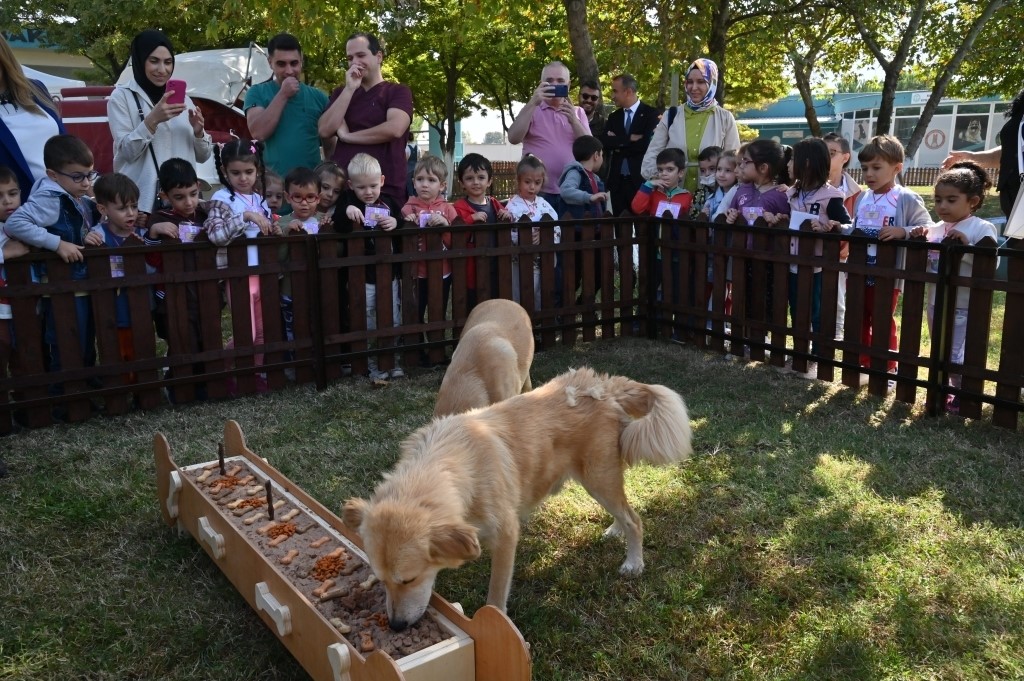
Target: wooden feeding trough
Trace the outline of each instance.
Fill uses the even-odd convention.
[[[315,681],[529,681],[532,672],[528,648],[519,631],[501,611],[486,605],[469,620],[458,606],[433,593],[426,617],[405,632],[390,632],[383,606],[383,589],[369,570],[359,539],[339,518],[246,447],[241,429],[235,421],[225,423],[222,449],[217,460],[179,468],[173,461],[169,443],[160,432],[154,438],[158,498],[164,521],[190,533]]]

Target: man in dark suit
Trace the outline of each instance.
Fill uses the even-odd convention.
[[[642,161],[659,120],[659,113],[657,109],[640,101],[637,94],[638,86],[636,79],[631,74],[621,74],[612,79],[612,100],[618,108],[609,115],[602,140],[604,144],[608,170],[607,186],[611,194],[613,214],[618,215],[628,209],[634,196],[643,182],[643,178],[640,172]]]

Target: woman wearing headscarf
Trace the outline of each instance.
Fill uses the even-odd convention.
[[[738,149],[740,141],[734,117],[731,113],[718,105],[715,98],[718,84],[718,66],[709,59],[698,59],[688,68],[685,83],[686,100],[682,106],[671,107],[665,111],[653,134],[652,140],[642,162],[641,173],[646,180],[657,176],[656,156],[665,148],[679,148],[685,152],[687,163],[685,186],[690,192],[696,192],[698,177],[697,155],[706,147],[717,146],[725,150]]]
[[[168,103],[171,93],[166,86],[174,71],[174,49],[168,38],[159,30],[146,30],[135,36],[130,51],[133,80],[116,88],[108,99],[108,118],[113,140],[114,170],[134,179],[140,188],[139,210],[146,213],[152,212],[158,196],[158,166],[170,158],[181,158],[195,164],[207,161],[212,154],[212,140],[205,131],[202,113],[187,95],[181,104]]]
[[[27,199],[35,181],[46,175],[43,160],[43,148],[49,137],[66,132],[52,100],[42,83],[27,79],[11,48],[5,39],[0,35],[0,165],[10,168],[17,178],[23,202]]]

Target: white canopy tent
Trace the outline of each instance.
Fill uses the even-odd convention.
[[[186,81],[188,95],[218,102],[230,106],[241,97],[247,86],[267,80],[273,75],[265,51],[252,42],[249,47],[208,50],[176,54],[173,79]],[[133,77],[130,60],[119,77],[117,84],[129,83]]]
[[[58,97],[62,88],[85,87],[84,81],[60,77],[36,70],[26,66],[22,65],[22,70],[26,77],[32,80],[37,80],[43,83],[52,97]]]

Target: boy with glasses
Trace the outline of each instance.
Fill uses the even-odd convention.
[[[72,263],[71,279],[76,281],[86,280],[87,272],[82,251],[85,236],[99,220],[95,203],[88,195],[98,174],[93,169],[93,153],[82,140],[72,135],[63,134],[52,137],[45,143],[43,156],[47,174],[35,183],[27,201],[10,216],[4,228],[7,236],[31,246],[54,251],[67,263]],[[76,291],[75,298],[79,346],[83,368],[95,364],[95,335],[89,295],[83,291]],[[56,344],[57,335],[51,300],[47,297],[42,300],[41,309],[45,323],[44,342],[48,347],[49,364],[47,370],[53,372],[61,371],[61,355]],[[41,281],[46,281],[45,265],[41,265],[36,269]]]

